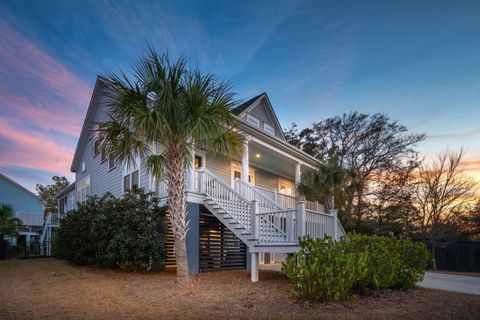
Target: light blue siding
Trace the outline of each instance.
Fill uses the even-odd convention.
[[[40,199],[14,182],[0,174],[0,204],[7,204],[11,206],[14,212],[19,212],[34,213],[43,214],[43,204]]]
[[[92,124],[89,129],[89,134],[87,143],[83,151],[79,165],[76,169],[76,183],[90,175],[90,195],[94,195],[101,196],[108,192],[112,193],[114,196],[119,197],[123,194],[122,186],[123,176],[123,167],[121,163],[117,163],[114,169],[108,170],[108,159],[102,163],[100,154],[94,155],[93,149],[94,141],[94,136],[93,132],[94,128],[94,124]],[[94,122],[100,122],[107,121],[108,117],[106,113],[106,108],[104,105],[105,96],[100,98],[100,102],[94,118]],[[148,191],[150,186],[149,177],[143,165],[140,169],[140,187],[141,187]],[[81,172],[82,162],[85,162],[85,172]]]
[[[282,136],[280,127],[279,129],[273,117],[269,111],[267,111],[267,107],[262,103],[261,103],[248,112],[250,115],[260,120],[260,127],[263,131],[264,127],[264,123],[274,128],[276,137],[281,138]]]

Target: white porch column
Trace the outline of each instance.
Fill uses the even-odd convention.
[[[254,282],[258,282],[259,278],[259,253],[251,253],[251,281]]]
[[[245,140],[244,149],[244,153],[242,159],[242,180],[247,183],[248,183],[249,169],[249,143],[250,139],[247,137]]]
[[[195,162],[195,152],[193,151],[192,157],[191,161],[187,164],[186,177],[186,191],[189,192],[194,192],[195,186],[194,164]],[[195,148],[193,145],[192,149],[195,150]]]
[[[296,222],[297,234],[297,238],[301,238],[305,236],[306,234],[306,203],[303,201],[298,201],[296,207]]]
[[[26,251],[29,252],[30,252],[30,245],[31,239],[30,234],[26,234]]]
[[[297,163],[295,167],[295,184],[298,185],[301,183],[301,164],[299,163]]]
[[[336,241],[340,240],[339,239],[338,224],[337,220],[338,214],[338,213],[337,209],[332,209],[331,208],[330,213],[332,216],[334,222],[333,225],[333,230],[332,238]]]

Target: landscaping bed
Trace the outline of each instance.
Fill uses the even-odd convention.
[[[260,282],[254,284],[249,281],[249,273],[245,271],[214,272],[201,274],[185,287],[178,286],[175,282],[175,274],[171,271],[148,273],[130,273],[73,266],[63,261],[50,258],[46,259],[0,261],[0,319],[107,319],[202,318],[241,319],[257,318],[274,319],[301,319],[308,318],[333,319],[480,319],[480,297],[434,290],[419,289],[406,292],[398,291],[387,291],[372,296],[362,297],[356,302],[341,302],[327,304],[303,302],[289,296],[287,292],[291,285],[282,273],[274,271],[260,271]]]

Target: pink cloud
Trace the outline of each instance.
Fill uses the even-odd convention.
[[[0,159],[0,166],[7,165],[12,165],[29,167],[54,173],[68,173],[74,150],[71,146],[66,146],[59,143],[53,138],[47,135],[31,130],[19,130],[13,125],[6,120],[0,119],[0,136],[8,140],[14,144],[14,148],[8,148],[2,151],[2,156]]]
[[[49,93],[53,93],[69,101],[80,105],[89,101],[91,90],[88,85],[48,54],[30,42],[25,38],[0,21],[0,55],[2,63],[0,66],[0,73],[12,77],[10,80],[20,77],[24,79],[33,80],[35,84],[49,89]],[[25,83],[24,86],[28,86],[32,83]]]
[[[7,142],[0,155],[0,166],[21,166],[46,171],[51,173],[69,175],[69,169],[75,148],[72,137],[79,135],[91,94],[91,87],[49,54],[4,23],[0,21],[0,138]]]

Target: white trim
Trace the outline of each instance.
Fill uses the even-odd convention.
[[[130,185],[129,190],[131,189],[132,185],[132,173],[136,171],[138,171],[138,188],[142,187],[141,186],[141,180],[142,174],[141,165],[141,161],[140,157],[137,156],[134,161],[133,165],[129,165],[127,162],[123,162],[122,166],[122,170],[121,181],[122,186],[121,195],[125,194],[125,190],[124,179],[127,175],[130,176]]]
[[[241,173],[242,175],[242,166],[232,162],[231,165],[231,171],[230,169],[231,175],[231,185],[233,189],[235,186],[235,180],[234,171],[237,171]],[[252,175],[252,182],[249,184],[255,185],[255,168],[249,167],[249,175]]]
[[[249,124],[254,125],[259,128],[260,128],[260,120],[257,118],[247,113],[247,119],[246,119]]]
[[[315,166],[309,164],[295,157],[290,154],[283,151],[265,142],[264,141],[253,136],[252,137],[252,141],[253,141],[262,145],[282,155],[299,163],[312,169],[315,169]]]
[[[240,116],[244,114],[248,114],[249,112],[260,105],[263,99],[265,99],[267,103],[266,104],[268,108],[273,116],[274,123],[278,128],[280,132],[280,137],[274,136],[282,139],[280,140],[286,143],[286,141],[283,133],[283,129],[280,123],[273,107],[271,103],[267,94],[263,93],[253,102],[246,109],[241,112],[238,116]]]
[[[274,127],[269,125],[265,123],[264,124],[264,131],[269,134],[275,136],[275,131]],[[266,129],[268,128],[269,130]],[[269,131],[270,130],[272,131]]]

